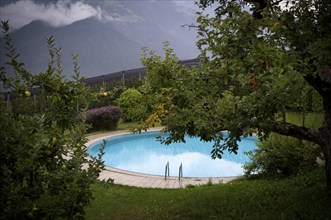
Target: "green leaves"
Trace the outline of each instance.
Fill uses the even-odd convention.
[[[294,175],[301,171],[308,171],[314,168],[315,166],[316,157],[320,155],[319,147],[311,143],[290,137],[281,136],[273,132],[268,139],[261,142],[258,146],[259,148],[254,152],[250,152],[247,154],[251,157],[252,162],[245,164],[246,175],[253,175],[257,173],[267,175],[277,175],[285,176]]]
[[[236,151],[237,147],[236,143],[242,135],[251,135],[253,131],[261,136],[266,135],[272,131],[272,122],[277,120],[288,111],[297,111],[304,112],[312,110],[314,101],[320,100],[319,95],[304,78],[308,75],[316,75],[315,71],[322,61],[322,57],[313,45],[321,45],[323,49],[328,47],[325,36],[321,36],[302,26],[311,22],[311,14],[318,13],[327,17],[322,11],[311,12],[312,2],[302,1],[293,2],[290,10],[284,10],[275,3],[267,6],[255,5],[252,10],[253,16],[247,9],[248,1],[223,1],[212,0],[200,2],[202,9],[211,4],[217,3],[216,16],[206,15],[202,12],[198,13],[198,26],[197,30],[199,37],[197,45],[201,51],[201,64],[199,68],[188,68],[178,65],[178,60],[171,49],[165,47],[164,59],[145,49],[144,63],[148,71],[147,81],[143,88],[146,94],[156,97],[153,117],[158,119],[171,135],[167,142],[180,140],[184,133],[200,137],[205,140],[214,139],[221,130],[228,130],[231,134],[226,141],[226,145],[215,145],[212,153],[213,157],[220,157],[223,150]],[[156,106],[171,106],[166,114],[161,114]],[[313,6],[329,6],[324,0]],[[306,39],[305,33],[316,41]],[[292,29],[300,26],[300,30]],[[328,57],[325,49],[324,56]],[[310,16],[304,18],[305,13]],[[313,23],[314,29],[317,24]],[[300,42],[302,36],[304,41]],[[166,94],[161,92],[167,90]]]
[[[147,105],[144,104],[143,99],[145,99],[148,97],[144,97],[138,90],[131,88],[130,88],[122,92],[120,96],[117,100],[117,104],[123,109],[125,116],[124,116],[127,120],[138,121],[143,120],[141,119],[146,118]]]
[[[3,67],[1,70],[1,82],[20,98],[22,105],[18,108],[11,110],[1,97],[0,102],[0,137],[1,141],[0,150],[0,183],[2,187],[0,191],[1,197],[0,203],[1,209],[1,216],[6,219],[21,219],[32,218],[36,219],[75,218],[82,218],[84,212],[83,207],[89,204],[92,196],[89,186],[97,180],[99,174],[104,167],[100,156],[96,158],[88,158],[85,145],[86,141],[85,135],[87,127],[84,121],[77,118],[78,113],[83,115],[93,96],[84,84],[80,83],[79,68],[77,62],[77,56],[74,56],[75,81],[66,80],[62,74],[60,50],[55,47],[55,42],[52,37],[47,40],[50,52],[50,61],[46,72],[37,75],[33,75],[25,69],[23,64],[17,60],[18,56],[10,40],[7,23],[2,22],[5,33],[8,53],[11,59],[10,65],[14,68],[16,74],[14,78],[7,77]],[[22,101],[29,99],[31,87],[39,87],[39,97],[43,99],[44,108],[39,111],[29,111],[30,107]]]

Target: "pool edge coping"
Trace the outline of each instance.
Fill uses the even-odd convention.
[[[219,177],[182,177],[179,181],[179,178],[175,176],[171,176],[166,178],[161,175],[146,174],[137,172],[129,171],[109,166],[105,166],[105,169],[100,173],[99,178],[101,180],[113,179],[115,184],[117,184],[147,188],[182,188],[188,185],[204,185],[210,183],[214,184],[227,183],[236,179],[243,178],[243,176]],[[119,131],[112,131],[104,133],[85,136],[88,140],[85,145],[88,149],[93,143],[112,137],[133,133],[128,130],[121,130]],[[160,127],[149,129],[146,132],[160,131],[164,128]]]

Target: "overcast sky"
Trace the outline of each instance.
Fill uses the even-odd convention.
[[[29,23],[34,20],[41,20],[46,22],[53,26],[62,26],[70,24],[77,21],[91,17],[96,17],[100,19],[115,20],[117,19],[111,15],[106,13],[98,7],[93,7],[84,1],[57,0],[47,0],[36,2],[32,0],[1,0],[0,9],[0,20],[9,20],[12,28],[16,29],[21,27]],[[194,0],[172,0],[178,5],[185,7],[192,9],[197,7],[194,4]],[[144,3],[149,1],[145,0]]]
[[[19,28],[29,23],[34,20],[40,20],[45,21],[53,26],[61,26],[70,24],[77,21],[91,17],[102,17],[102,12],[100,8],[95,8],[85,3],[79,1],[77,2],[71,2],[67,0],[60,0],[56,2],[50,1],[45,0],[45,4],[37,3],[32,0],[19,0],[19,1],[10,3],[5,5],[0,8],[1,12],[0,16],[1,20],[10,20],[10,25],[14,28]]]
[[[91,17],[96,17],[105,20],[116,20],[117,18],[98,7],[94,7],[87,3],[89,0],[0,0],[0,20],[9,20],[12,28],[17,29],[29,23],[34,20],[41,20],[46,22],[53,26],[62,26],[70,24],[77,21]],[[122,1],[140,1],[144,4],[148,3],[148,1],[172,1],[179,6],[191,9],[197,10],[197,6],[194,4],[195,0],[119,0]],[[284,9],[289,8],[291,4],[286,4],[287,0],[283,0],[280,4]],[[207,13],[211,14],[213,10],[207,7]],[[93,0],[94,1],[107,1],[105,0]],[[297,1],[299,0],[292,0]]]

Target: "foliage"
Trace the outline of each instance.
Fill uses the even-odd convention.
[[[258,149],[257,149],[248,153],[252,161],[244,165],[246,175],[252,175],[257,173],[262,174],[273,175],[277,176],[279,175],[288,176],[297,174],[299,172],[305,172],[310,170],[316,166],[316,159],[320,154],[320,150],[318,146],[306,141],[303,141],[295,138],[283,136],[275,133],[272,133],[268,138],[268,139],[258,143]]]
[[[146,108],[143,104],[145,103],[143,101],[144,97],[138,90],[133,88],[130,88],[122,92],[120,96],[117,100],[117,104],[123,109],[124,113],[124,118],[129,121],[139,121],[143,118],[146,117]]]
[[[147,82],[144,88],[148,94],[159,94],[152,116],[146,122],[153,120],[160,121],[166,126],[166,130],[173,135],[169,140],[182,140],[185,133],[202,137],[207,140],[215,139],[216,144],[221,136],[220,131],[226,129],[230,131],[228,142],[230,151],[237,151],[236,141],[240,140],[240,135],[251,135],[253,127],[260,133],[267,133],[271,131],[270,123],[279,118],[283,112],[293,109],[307,109],[307,103],[303,101],[307,94],[308,86],[296,71],[290,75],[286,72],[292,70],[291,64],[286,62],[286,54],[276,47],[271,49],[265,45],[253,49],[255,54],[245,55],[247,60],[244,65],[250,66],[252,72],[261,70],[254,70],[255,60],[268,60],[270,67],[266,76],[255,76],[255,73],[246,73],[241,63],[234,58],[226,61],[215,59],[203,62],[200,69],[188,68],[178,64],[178,59],[170,48],[165,47],[165,55],[163,59],[152,52],[146,53],[143,62],[147,69]],[[215,157],[221,157],[222,150],[225,146],[215,146]]]
[[[115,100],[118,98],[119,94],[125,89],[122,87],[111,87],[111,86],[113,82],[111,81],[109,82],[103,84],[105,85],[95,85],[89,86],[91,92],[99,94],[97,95],[98,99],[93,101],[90,105],[90,109],[95,108],[97,108],[107,106],[115,105]]]
[[[90,105],[89,103],[89,108],[95,108],[112,105],[115,105],[115,101],[119,98],[120,94],[128,88],[135,88],[141,85],[142,80],[136,79],[126,78],[125,83],[126,86],[123,86],[121,81],[116,78],[100,84],[96,84],[88,85],[89,89],[91,93],[95,93],[99,99],[91,100]],[[17,111],[21,113],[25,112],[27,114],[39,113],[43,111],[46,107],[47,103],[44,96],[40,95],[40,92],[35,94],[31,94],[30,98],[24,97],[14,97],[13,99],[7,100],[7,104],[14,115]]]
[[[108,81],[104,82],[101,84],[94,84],[89,86],[91,92],[95,92],[99,93],[99,100],[91,103],[90,106],[92,108],[102,107],[104,106],[115,105],[117,100],[122,92],[123,92],[128,88],[137,88],[141,85],[143,81],[141,79],[132,77],[125,77],[124,86],[123,83],[123,79],[117,79],[120,77],[115,77],[115,78]],[[104,93],[106,92],[107,94]]]
[[[86,219],[128,219],[167,219],[201,219],[205,220],[210,219],[329,219],[331,215],[331,199],[326,192],[325,187],[325,177],[323,169],[318,169],[310,172],[288,178],[250,179],[245,179],[234,181],[230,183],[210,186],[202,186],[180,189],[151,189],[115,185],[107,189],[96,183],[93,187],[96,199],[92,201],[91,206],[86,208]]]
[[[165,123],[181,123],[182,121],[175,118],[172,120],[167,118],[169,115],[169,111],[174,105],[173,103],[175,98],[177,103],[184,107],[188,102],[186,99],[187,94],[185,94],[186,90],[191,90],[189,82],[190,74],[187,70],[187,68],[179,64],[179,60],[167,43],[165,43],[164,46],[165,56],[164,60],[153,52],[147,49],[144,50],[144,56],[142,60],[143,65],[145,65],[147,72],[146,82],[141,89],[145,97],[144,102],[148,101],[152,112],[148,118],[141,124],[140,129],[146,129],[162,121],[164,125]],[[178,94],[178,97],[171,96],[172,93]],[[178,128],[181,125],[177,124]]]
[[[152,125],[151,120],[161,121],[170,136],[165,142],[182,141],[185,133],[200,137],[205,140],[214,140],[215,144],[212,156],[221,158],[224,149],[235,153],[238,148],[237,142],[242,135],[247,136],[255,132],[264,139],[271,132],[306,140],[320,145],[326,161],[326,166],[328,186],[331,190],[331,74],[331,58],[330,54],[331,42],[330,14],[331,4],[330,0],[275,1],[271,0],[239,1],[207,0],[197,3],[202,9],[211,5],[216,4],[215,16],[200,12],[196,27],[200,38],[197,43],[201,53],[201,64],[199,69],[182,67],[178,63],[178,59],[170,48],[166,47],[164,59],[151,52],[144,54],[143,63],[147,69],[146,92],[164,96],[158,98],[151,118],[139,128],[144,129]],[[298,111],[306,113],[322,105],[317,103],[322,103],[324,116],[323,122],[319,130],[293,124],[286,120],[286,111]],[[223,137],[219,131],[229,130],[229,137]],[[157,111],[164,104],[167,114]],[[221,144],[221,139],[225,139],[225,144]]]
[[[16,74],[13,78],[6,77],[5,69],[1,67],[0,79],[4,87],[15,93],[16,97],[23,99],[29,99],[31,87],[40,87],[40,94],[44,97],[45,107],[43,111],[34,114],[21,109],[10,110],[4,100],[0,98],[0,137],[1,141],[0,148],[0,194],[1,218],[8,219],[45,219],[66,218],[70,219],[83,217],[84,211],[83,207],[89,204],[92,197],[91,184],[95,182],[104,166],[101,160],[102,150],[97,158],[88,159],[85,144],[87,140],[84,136],[87,126],[84,121],[76,119],[77,113],[84,114],[89,102],[94,97],[84,85],[80,83],[79,70],[77,63],[77,56],[73,57],[74,70],[75,74],[70,82],[62,76],[60,49],[56,49],[53,37],[48,38],[47,42],[49,47],[50,59],[46,72],[35,75],[31,74],[18,59],[19,55],[12,44],[9,34],[8,22],[2,22],[6,45],[7,55],[11,60],[10,64],[13,68]]]
[[[122,114],[122,109],[116,106],[108,106],[104,107],[98,108],[88,110],[87,112],[86,121],[92,125],[92,130],[115,130],[120,119]]]

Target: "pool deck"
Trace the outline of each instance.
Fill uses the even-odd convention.
[[[196,178],[184,177],[180,179],[180,181],[178,177],[167,177],[167,179],[163,176],[145,174],[123,170],[107,166],[106,166],[105,170],[100,173],[99,179],[102,180],[113,179],[115,184],[117,184],[147,188],[182,188],[188,185],[202,185],[206,184],[210,182],[214,184],[227,183],[235,179],[237,179],[240,177],[222,177],[200,178]],[[91,145],[93,142],[105,139],[109,137],[130,133],[125,130],[123,131],[116,131],[93,135],[88,136],[87,146]],[[155,129],[151,129],[148,131],[158,131],[162,129],[156,128]]]

